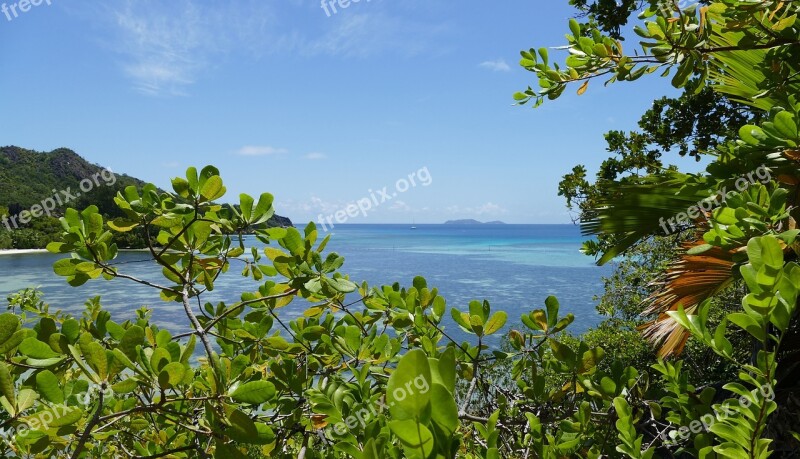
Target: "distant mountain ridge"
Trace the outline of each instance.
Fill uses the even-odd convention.
[[[505,223],[501,221],[497,221],[483,222],[477,220],[471,219],[460,219],[458,220],[449,220],[444,223],[447,225],[504,225]]]

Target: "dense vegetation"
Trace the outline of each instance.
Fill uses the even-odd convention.
[[[756,458],[793,455],[798,449],[798,307],[800,283],[798,214],[800,90],[800,5],[791,2],[720,0],[699,8],[652,2],[637,33],[644,39],[637,53],[625,54],[621,43],[596,16],[584,24],[571,20],[566,65],[554,65],[547,49],[524,51],[521,64],[539,77],[539,85],[514,96],[521,104],[556,99],[573,82],[583,94],[592,79],[605,74],[614,81],[630,81],[660,70],[678,87],[690,87],[705,100],[676,99],[673,106],[684,118],[683,130],[702,133],[705,128],[685,108],[695,102],[716,107],[746,106],[743,125],[683,144],[655,136],[651,126],[671,126],[673,116],[655,112],[641,134],[611,136],[612,152],[644,159],[649,167],[635,167],[639,160],[606,169],[614,173],[590,184],[584,177],[568,176],[561,187],[565,195],[575,191],[584,232],[598,237],[585,248],[602,262],[622,257],[600,306],[610,320],[581,338],[565,334],[574,317],[561,314],[557,298],[543,299],[544,307],[520,316],[518,326],[507,327],[508,315],[479,300],[452,308],[423,277],[388,286],[357,284],[342,272],[344,258],[327,250],[329,237],[320,240],[313,222],[304,229],[266,227],[274,212],[272,195],[240,196],[238,206],[218,206],[226,191],[218,170],[210,166],[173,179],[170,193],[150,185],[125,187],[113,200],[120,217],[105,220],[97,206],[64,212],[62,241],[48,244],[48,250],[66,255],[53,268],[73,287],[102,280],[147,285],[186,314],[187,330],[158,328],[145,308],[131,318],[113,319],[94,298],[81,319],[53,311],[30,290],[10,298],[11,313],[0,315],[0,421],[9,454],[26,457],[300,457],[409,458],[712,457]],[[160,281],[133,278],[118,261],[114,235],[141,232],[161,275]],[[233,269],[254,281],[232,304],[205,301],[218,278]],[[666,147],[711,158],[705,174],[684,174],[649,152]],[[280,309],[292,302],[306,303],[304,316],[288,321]],[[508,340],[503,349],[488,348],[485,337],[503,332]],[[472,339],[460,343],[452,340],[446,324],[455,324]],[[264,248],[245,247],[242,234],[253,232]],[[638,333],[640,327],[659,351],[654,353]],[[679,222],[664,231],[662,219]]]
[[[130,185],[140,190],[145,182],[90,163],[73,151],[63,148],[46,153],[11,146],[0,148],[0,229],[0,249],[22,249],[45,248],[48,243],[59,239],[62,229],[58,219],[68,207],[81,208],[95,205],[104,217],[113,219],[123,215],[114,204],[114,197]],[[114,241],[122,248],[145,248],[146,244],[144,236],[136,234],[117,234]],[[275,215],[269,223],[273,226],[291,226],[291,221]],[[23,212],[29,212],[39,206],[38,214],[25,219]]]

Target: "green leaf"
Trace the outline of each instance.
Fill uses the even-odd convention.
[[[459,424],[458,415],[458,408],[454,398],[447,388],[442,385],[437,383],[432,385],[431,390],[431,418],[448,436],[452,435],[457,429]]]
[[[560,361],[566,363],[573,367],[576,360],[576,356],[573,350],[567,346],[555,340],[551,340],[549,341],[554,354]]]
[[[456,376],[455,351],[453,347],[448,347],[439,358],[437,367],[439,377],[440,375],[441,381],[436,381],[442,384],[453,394],[455,390]]]
[[[766,337],[763,328],[755,319],[744,313],[732,313],[727,315],[727,319],[741,328],[745,330],[761,342],[765,341]]]
[[[77,339],[80,333],[80,324],[77,320],[73,319],[67,319],[62,325],[61,333],[66,336],[69,342],[74,343]]]
[[[548,327],[543,327],[544,331],[549,328],[553,328],[556,324],[558,319],[559,307],[560,307],[558,299],[554,296],[549,296],[545,301],[547,312],[547,323]]]
[[[203,186],[201,190],[201,196],[207,200],[210,201],[216,200],[224,195],[226,191],[221,178],[217,175],[213,175],[207,179]]]
[[[496,332],[502,328],[505,324],[507,320],[507,313],[503,311],[499,311],[494,314],[486,324],[484,330],[485,335],[490,335]]]
[[[110,228],[118,232],[124,233],[132,230],[139,226],[139,222],[133,221],[118,217],[113,220],[108,221],[107,224]]]
[[[53,269],[55,274],[63,277],[68,276],[74,275],[76,272],[76,267],[79,262],[77,260],[70,258],[62,259],[56,261],[53,265]]]
[[[136,346],[144,344],[145,333],[143,328],[137,325],[134,325],[127,329],[118,346],[121,351],[131,360],[135,360],[137,355]]]
[[[108,375],[108,362],[105,349],[98,343],[93,341],[79,347],[86,361],[97,374],[101,380],[105,380]]]
[[[19,346],[19,351],[28,357],[39,359],[46,359],[60,356],[51,349],[49,345],[44,343],[33,337],[29,337],[22,341]]]
[[[229,396],[238,402],[257,405],[271,400],[276,394],[276,389],[273,383],[263,380],[262,380],[245,383],[237,387]]]
[[[265,424],[261,423],[256,423],[245,413],[239,410],[236,410],[228,416],[231,426],[226,432],[231,439],[239,442],[251,444],[269,444],[275,440],[275,435],[271,428]]]
[[[794,116],[788,111],[780,111],[773,120],[775,128],[780,132],[780,134],[791,140],[797,139],[798,135],[798,127],[794,120]]]
[[[36,386],[40,393],[50,402],[58,404],[63,403],[64,399],[64,394],[59,385],[57,377],[49,370],[43,370],[36,375]]]
[[[21,389],[18,394],[17,399],[17,412],[20,413],[32,407],[35,403],[39,396],[34,390],[30,389]]]
[[[688,256],[689,255],[698,255],[706,252],[712,249],[713,247],[712,245],[708,244],[702,244],[693,247],[687,251]]]
[[[19,318],[15,314],[9,313],[5,313],[0,316],[0,345],[4,344],[4,343],[10,339],[12,335],[16,332],[20,325]]]
[[[429,429],[423,425],[413,420],[395,420],[389,422],[389,429],[401,440],[406,452],[406,457],[418,459],[424,459],[430,456],[433,450],[434,444],[433,436]]]
[[[466,330],[471,330],[469,323],[469,314],[460,312],[460,311],[452,307],[451,311],[451,315],[456,324]]]
[[[120,394],[126,394],[135,391],[138,386],[138,381],[132,378],[129,378],[112,385],[112,389],[115,393]]]
[[[12,406],[16,405],[15,397],[14,382],[10,373],[8,367],[5,363],[0,363],[0,394],[5,397]],[[17,413],[11,413],[12,415]]]
[[[171,362],[162,369],[159,375],[159,383],[162,388],[176,387],[183,381],[186,371],[185,366],[179,362]]]
[[[413,349],[402,357],[397,367],[390,377],[387,386],[387,401],[391,415],[395,420],[420,419],[426,419],[429,413],[431,374],[430,368],[426,354],[421,349]]]
[[[22,329],[16,331],[10,338],[0,345],[0,354],[5,354],[18,346],[28,335],[28,329]]]
[[[746,143],[755,146],[760,145],[761,141],[767,138],[765,134],[761,128],[757,126],[753,125],[746,125],[740,128],[739,133],[740,138]]]
[[[576,40],[581,36],[581,29],[580,25],[577,20],[573,19],[569,19],[569,28]]]

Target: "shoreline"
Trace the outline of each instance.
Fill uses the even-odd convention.
[[[14,255],[37,254],[46,254],[51,253],[46,249],[0,249],[0,256],[7,255]],[[119,249],[119,253],[126,252],[147,252],[150,250],[146,249]]]
[[[0,256],[7,255],[33,254],[50,253],[45,249],[2,249],[0,252]]]

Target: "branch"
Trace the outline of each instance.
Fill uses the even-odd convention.
[[[87,440],[89,439],[91,431],[99,422],[104,403],[104,390],[98,391],[98,405],[93,416],[87,425],[81,436],[75,449],[70,459],[78,459],[82,451]],[[105,390],[105,387],[101,388]]]

